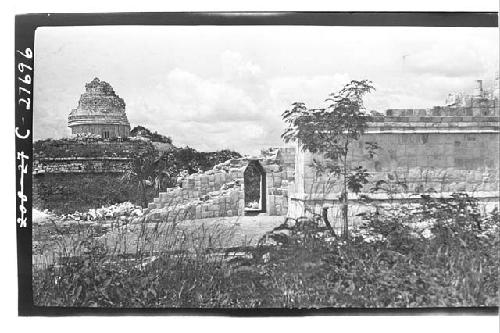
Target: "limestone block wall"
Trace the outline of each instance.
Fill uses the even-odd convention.
[[[447,116],[433,110],[388,110],[390,116],[376,117],[363,137],[357,142],[351,145],[349,158],[352,165],[362,165],[370,172],[370,183],[364,186],[365,195],[380,179],[393,184],[399,182],[407,186],[393,186],[394,192],[419,193],[426,192],[448,194],[454,192],[466,192],[487,198],[498,197],[499,183],[499,116]],[[323,157],[297,150],[295,169],[296,182],[291,192],[289,216],[302,216],[307,209],[321,211],[314,206],[331,205],[337,201],[341,191],[341,180],[331,177],[317,175],[312,163],[314,159],[321,161]],[[380,147],[373,159],[369,159],[366,142],[376,142]]]
[[[264,170],[266,179],[265,197],[266,203],[266,215],[286,215],[288,207],[288,185],[293,182],[295,154],[295,148],[284,148],[267,151],[262,156],[233,159],[217,165],[213,169],[203,173],[195,173],[180,179],[179,188],[172,188],[162,193],[149,204],[147,218],[154,220],[178,221],[191,218],[206,218],[224,216],[245,215],[244,178],[244,172],[250,161],[258,160]]]
[[[130,133],[130,125],[110,124],[83,124],[81,125],[75,125],[71,127],[72,134],[80,134],[89,133],[99,135],[103,138],[128,137]]]
[[[125,111],[125,101],[117,95],[109,83],[102,81],[98,78],[94,78],[93,80],[85,85],[85,91],[80,97],[77,108],[72,110],[68,117],[68,125],[72,130],[72,134],[89,133],[100,135],[104,138],[123,137],[129,136],[130,126]]]
[[[137,140],[119,141],[107,141],[101,140],[93,142],[88,142],[60,139],[62,140],[49,140],[36,142],[34,148],[33,175],[48,173],[122,173],[127,169],[130,162],[136,154],[148,152],[154,149],[151,143]]]
[[[336,231],[340,232],[342,224],[342,216],[341,207],[334,201],[310,200],[302,200],[291,198],[287,215],[293,217],[310,216],[312,213],[322,215],[323,208],[328,208],[327,213],[329,222]],[[390,199],[386,196],[380,195],[371,196],[374,202],[370,204],[364,203],[354,196],[350,196],[350,201],[348,214],[350,226],[357,226],[364,222],[362,214],[368,213],[372,213],[376,211],[376,205],[380,206],[387,205],[396,205],[402,202],[409,203],[422,201],[415,195],[396,195]],[[484,214],[489,213],[499,206],[498,193],[489,192],[483,192],[475,197],[479,199],[478,206],[481,213]],[[439,197],[449,197],[450,193],[435,193],[430,196]]]
[[[130,158],[122,157],[61,157],[59,158],[39,158],[34,161],[33,170],[33,175],[48,173],[52,174],[57,173],[123,173],[127,168],[130,162]]]
[[[152,221],[159,221],[174,222],[189,219],[199,219],[238,215],[243,215],[244,203],[241,188],[236,188],[224,191],[215,191],[208,193],[202,197],[189,200],[173,200],[167,203],[160,193],[160,197],[155,199],[153,203],[149,205],[145,220]]]
[[[475,100],[468,100],[465,106],[461,106],[455,107],[451,106],[437,106],[433,108],[427,109],[389,109],[385,111],[385,116],[390,117],[397,117],[399,116],[406,117],[476,117],[491,116],[496,117],[500,116],[500,112],[498,100],[492,99],[490,100],[485,100],[480,102]],[[419,121],[418,119],[408,120],[411,121]]]
[[[143,153],[149,152],[154,149],[153,143],[147,141],[127,139],[125,140],[107,140],[97,139],[81,140],[66,138],[68,139],[50,140],[42,140],[34,142],[34,159],[53,158],[85,158],[90,157],[94,158],[109,157],[124,157],[131,158]]]
[[[267,206],[269,215],[274,215],[278,216],[283,215],[287,215],[289,199],[288,194],[294,183],[295,177],[295,148],[280,148],[276,155],[277,163],[273,165],[264,166],[266,173],[267,197]]]
[[[405,183],[409,192],[424,192],[435,191],[440,192],[475,191],[495,191],[498,187],[498,156],[499,152],[498,135],[493,133],[473,134],[451,133],[447,134],[431,133],[413,133],[409,134],[397,133],[383,133],[377,134],[371,133],[362,137],[361,141],[351,147],[350,152],[351,165],[361,165],[368,169],[370,174],[370,183],[366,185],[368,189],[380,180],[389,181],[388,174],[398,181]],[[322,156],[314,156],[308,153],[303,153],[304,171],[301,175],[302,187],[303,192],[321,194],[326,192],[341,193],[341,181],[334,178],[330,179],[326,176],[317,176],[312,164],[313,158],[320,161]],[[380,147],[375,157],[370,159],[365,149],[366,141],[376,142]]]

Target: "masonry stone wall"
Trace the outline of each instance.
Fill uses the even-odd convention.
[[[89,133],[99,135],[103,138],[110,137],[108,138],[120,137],[124,138],[129,136],[130,132],[130,125],[110,124],[83,124],[81,125],[76,125],[72,126],[72,134],[84,134]]]
[[[286,215],[288,207],[288,190],[289,184],[293,183],[295,152],[295,148],[283,148],[266,151],[262,156],[232,159],[218,165],[206,172],[192,174],[179,180],[179,187],[169,189],[158,196],[148,207],[147,219],[152,220],[178,221],[188,219],[195,219],[228,216],[245,215],[244,181],[244,172],[250,161],[258,161],[264,170],[266,179],[265,198],[267,215]]]
[[[151,143],[139,140],[112,141],[100,140],[86,142],[82,141],[66,139],[59,140],[48,140],[36,142],[34,149],[33,174],[36,175],[46,173],[122,173],[127,169],[130,162],[135,155],[153,151],[154,147]]]
[[[62,157],[60,158],[39,158],[34,161],[33,170],[33,174],[37,175],[45,173],[123,173],[128,168],[131,159],[126,157]]]
[[[499,180],[499,124],[498,109],[488,109],[482,113],[478,111],[473,115],[467,115],[471,108],[436,108],[425,110],[388,110],[385,116],[375,116],[366,133],[349,147],[349,159],[352,166],[363,165],[370,174],[370,181],[363,189],[363,195],[374,196],[368,192],[379,180],[393,184],[392,189],[397,193],[438,193],[446,195],[456,192],[467,192],[488,201],[498,202]],[[289,216],[299,216],[311,212],[321,213],[322,207],[334,207],[338,202],[342,187],[341,179],[318,175],[312,165],[313,159],[321,161],[323,157],[297,149],[295,172],[297,176],[290,197]],[[379,149],[373,159],[369,158],[366,142],[377,142]],[[360,213],[355,208],[351,214]],[[379,199],[388,198],[379,194]],[[349,197],[355,201],[358,196]]]
[[[123,140],[81,139],[83,140],[67,138],[68,139],[50,140],[42,140],[34,142],[34,159],[53,158],[92,158],[115,157],[125,157],[129,158],[137,156],[139,154],[145,153],[154,149],[153,143],[147,141],[127,139]]]
[[[466,191],[470,192],[483,191],[495,191],[498,187],[498,134],[463,134],[459,133],[441,134],[435,133],[401,134],[386,134],[367,134],[360,139],[377,142],[380,147],[377,154],[373,159],[369,159],[363,140],[351,147],[350,158],[352,165],[361,165],[369,170],[371,182],[365,186],[368,188],[380,180],[388,181],[388,173],[395,179],[405,183],[409,192],[427,192],[431,191],[444,192]],[[298,181],[302,181],[302,189],[304,193],[324,193],[328,188],[333,196],[341,192],[341,181],[317,175],[312,165],[313,158],[321,162],[321,156],[315,156],[309,153],[303,153],[304,172],[300,174]]]
[[[89,133],[102,136],[104,138],[128,137],[130,133],[130,125],[125,112],[125,103],[123,99],[117,95],[109,83],[102,81],[98,78],[94,78],[93,80],[85,85],[85,91],[80,97],[77,108],[73,109],[68,116],[68,125],[71,129],[73,134]]]

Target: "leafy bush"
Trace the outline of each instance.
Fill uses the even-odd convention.
[[[35,305],[94,307],[155,307],[167,305],[171,307],[212,306],[213,300],[222,301],[221,295],[217,295],[217,284],[224,276],[219,262],[212,262],[199,258],[177,257],[165,254],[159,257],[150,265],[142,267],[139,260],[132,260],[110,261],[106,255],[106,251],[100,248],[93,248],[92,253],[87,256],[73,258],[62,263],[61,268],[51,267],[42,271],[36,271],[34,276],[35,286],[34,291]]]
[[[185,169],[190,173],[209,170],[218,164],[232,158],[242,157],[239,153],[227,150],[212,152],[199,152],[192,148],[174,148],[162,154],[149,142],[137,140],[100,139],[91,137],[79,140],[67,139],[54,140],[50,139],[34,141],[35,160],[42,158],[95,157],[125,157],[131,159],[128,170],[123,169],[123,174],[111,173],[67,173],[55,174],[47,173],[33,177],[34,189],[34,203],[36,208],[53,210],[56,214],[63,214],[90,209],[121,202],[128,201],[145,206],[157,196],[159,190],[165,190],[169,187],[175,187],[177,178]],[[132,174],[140,177],[131,177]]]
[[[498,306],[498,283],[499,241],[498,237],[499,215],[497,210],[483,216],[479,215],[478,202],[465,194],[455,194],[451,199],[433,199],[425,196],[422,203],[395,206],[381,214],[367,215],[365,225],[347,242],[336,239],[330,235],[319,224],[308,232],[293,230],[283,240],[283,233],[278,233],[278,245],[271,248],[259,266],[265,273],[264,284],[275,279],[274,286],[266,291],[262,306],[296,307],[302,306],[367,307],[415,307]],[[308,242],[299,242],[307,236]],[[314,226],[311,220],[308,226]]]
[[[58,158],[81,157],[132,157],[136,154],[144,151],[152,149],[153,145],[149,142],[143,141],[132,141],[125,138],[102,139],[91,137],[89,138],[78,139],[70,138],[52,139],[38,140],[33,143],[33,148],[35,159],[44,158]]]
[[[135,126],[130,132],[130,136],[133,137],[143,137],[149,139],[153,142],[159,142],[163,143],[172,144],[172,138],[160,134],[156,132],[152,132],[148,129],[142,126]]]
[[[76,211],[82,212],[91,209],[122,202],[129,201],[135,204],[142,204],[143,200],[142,193],[139,191],[136,183],[122,181],[122,175],[118,174],[105,173],[97,174],[73,174],[65,173],[63,174],[47,174],[33,177],[33,182],[34,206],[40,210],[47,209],[57,214],[64,214],[73,213]],[[150,203],[157,194],[152,187],[148,187],[146,195]]]
[[[163,154],[159,159],[158,167],[162,174],[163,175],[160,187],[164,190],[169,187],[173,187],[177,186],[177,178],[184,173],[191,174],[199,172],[203,172],[211,169],[218,164],[233,158],[238,158],[242,156],[239,153],[228,150],[222,150],[214,152],[201,152],[189,147],[185,147],[181,148],[175,148]]]

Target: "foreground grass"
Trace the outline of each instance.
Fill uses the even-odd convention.
[[[217,255],[206,248],[188,249],[172,251],[165,250],[155,254],[138,253],[133,256],[119,256],[97,242],[89,241],[88,248],[82,255],[61,259],[58,264],[34,271],[33,284],[35,305],[46,306],[113,307],[170,307],[233,308],[276,307],[280,308],[341,307],[421,307],[498,306],[498,226],[498,211],[484,216],[477,215],[474,203],[462,202],[457,203],[432,202],[410,212],[403,209],[384,215],[368,215],[363,234],[354,234],[348,242],[338,239],[311,220],[305,220],[292,226],[282,226],[282,233],[275,232],[269,236],[276,240],[272,245],[264,245],[247,250],[248,256],[234,259]],[[435,221],[426,232],[417,232],[412,223]]]

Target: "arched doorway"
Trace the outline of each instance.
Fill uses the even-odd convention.
[[[265,183],[266,179],[265,172],[263,168],[257,160],[251,160],[248,164],[244,172],[244,187],[245,209],[245,214],[260,213],[266,212],[266,185]]]

